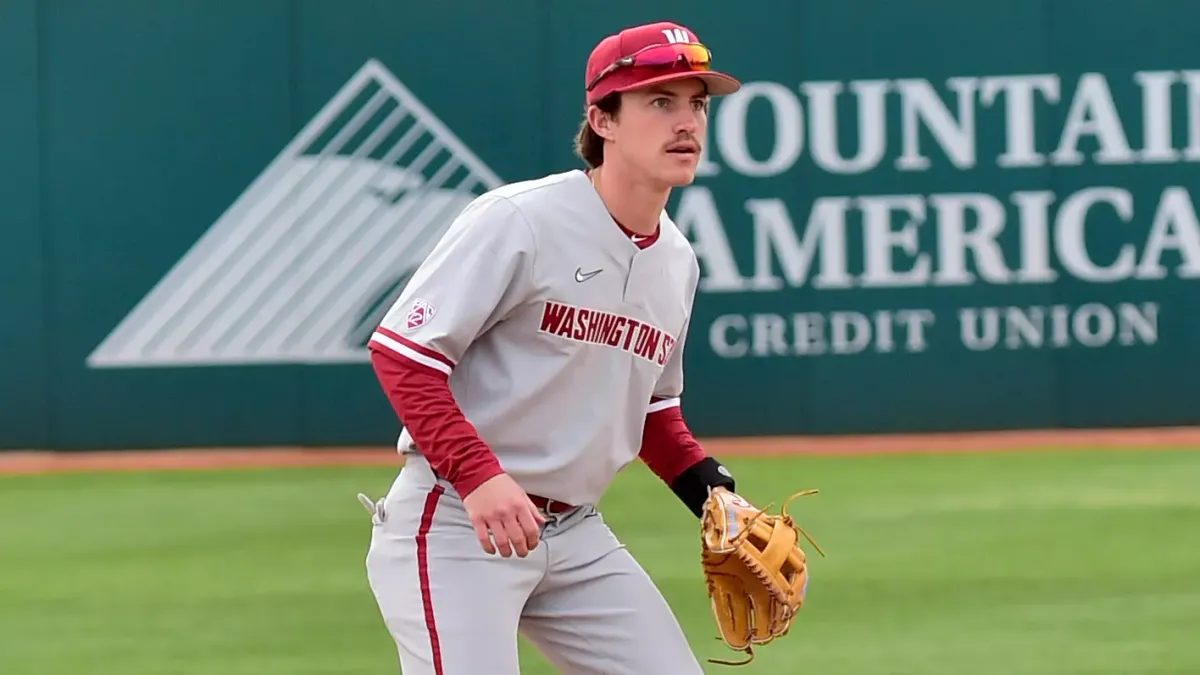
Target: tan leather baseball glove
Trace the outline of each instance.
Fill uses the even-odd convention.
[[[818,493],[814,489],[797,493],[784,502],[779,515],[772,515],[755,507],[738,495],[723,488],[717,488],[711,492],[704,506],[701,523],[702,535],[702,567],[721,639],[732,649],[745,652],[749,658],[738,662],[710,659],[714,664],[743,665],[754,659],[753,646],[766,644],[787,633],[796,614],[803,605],[809,578],[806,553],[798,544],[801,533],[823,557],[823,551],[794,521],[786,512],[788,504],[797,497]]]

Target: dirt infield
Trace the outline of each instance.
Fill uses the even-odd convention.
[[[1200,449],[1200,427],[1107,430],[1058,430],[864,436],[811,437],[801,436],[706,439],[701,442],[714,456],[857,455],[900,453],[940,453],[1031,450],[1049,448],[1179,448]],[[402,461],[393,448],[308,448],[275,448],[180,449],[156,451],[84,452],[55,453],[37,452],[0,452],[0,474],[21,474],[72,471],[96,471],[296,467],[307,466],[376,466],[399,465]]]

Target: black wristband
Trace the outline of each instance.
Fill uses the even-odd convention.
[[[671,484],[671,488],[683,503],[698,517],[702,515],[704,503],[707,499],[710,488],[722,486],[735,493],[735,482],[729,470],[711,457],[706,457],[681,473]]]

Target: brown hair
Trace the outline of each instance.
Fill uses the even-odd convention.
[[[588,121],[587,112],[588,107],[585,107],[583,119],[578,130],[575,142],[575,153],[580,158],[591,168],[597,168],[603,164],[605,139],[595,132]],[[620,93],[614,93],[601,99],[594,104],[599,110],[614,117],[619,111],[621,103]]]

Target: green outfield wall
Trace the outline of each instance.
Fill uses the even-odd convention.
[[[1200,423],[1200,222],[1200,56],[1195,37],[1200,5],[1193,1],[1094,2],[1081,0],[765,2],[437,2],[222,0],[63,2],[6,0],[0,4],[0,349],[0,447],[69,449],[216,445],[388,443],[397,426],[366,363],[365,338],[415,266],[464,202],[492,186],[577,166],[571,146],[582,108],[583,63],[596,40],[622,26],[666,17],[687,23],[710,45],[720,67],[743,79],[743,92],[714,104],[700,177],[673,195],[669,209],[697,249],[704,274],[689,342],[685,411],[697,433],[708,435],[879,432]]]

